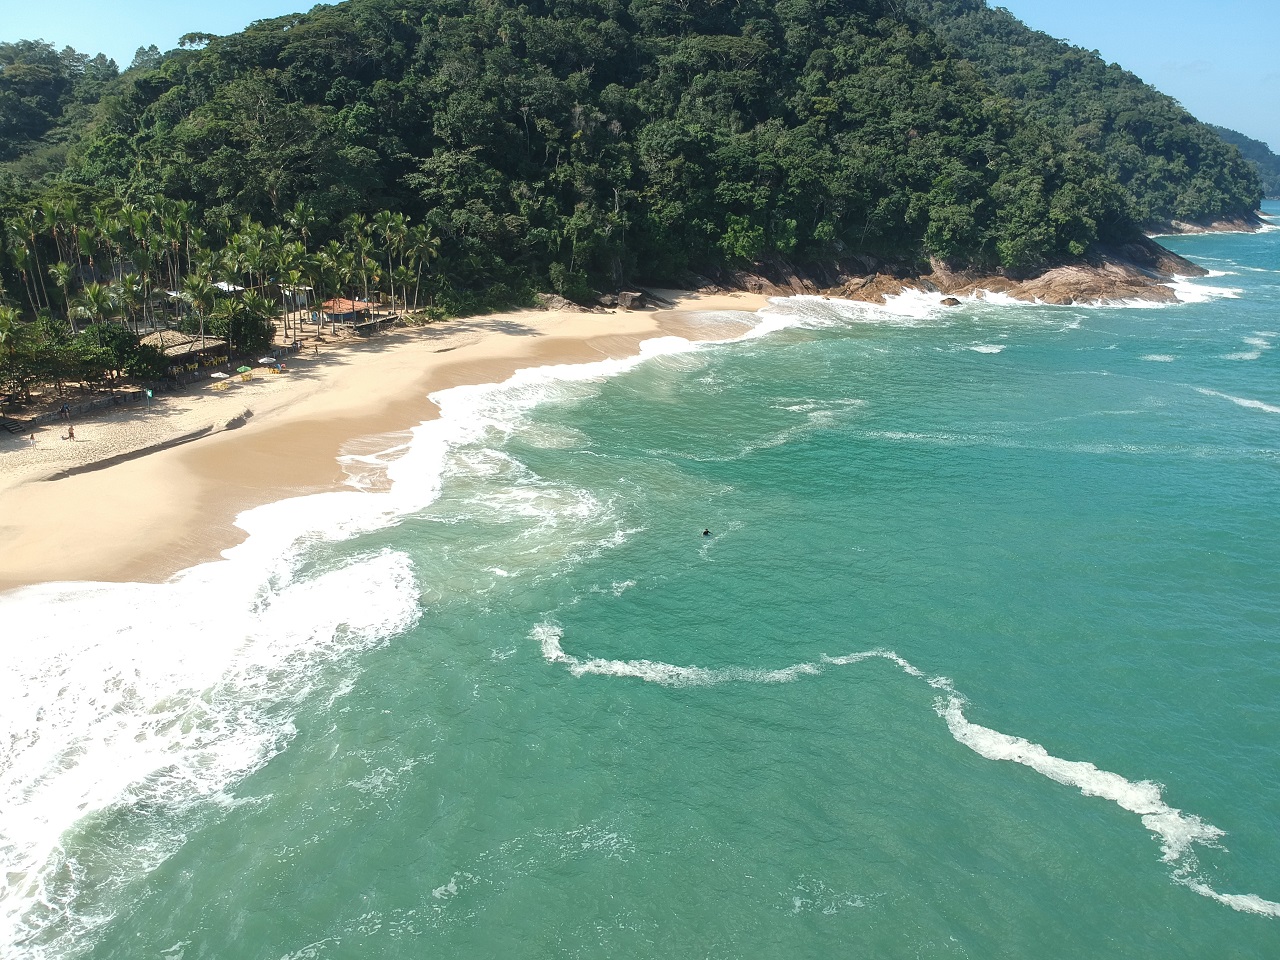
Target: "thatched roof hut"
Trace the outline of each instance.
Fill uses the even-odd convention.
[[[175,363],[182,362],[208,354],[226,355],[228,341],[168,330],[164,330],[149,334],[141,338],[141,343],[160,350]]]

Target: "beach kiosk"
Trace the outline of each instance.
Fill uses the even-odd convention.
[[[367,301],[339,298],[334,298],[323,303],[324,318],[335,330],[338,323],[347,325],[356,332],[363,332],[376,322],[373,318],[374,304]]]
[[[159,350],[165,355],[170,365],[168,374],[172,377],[177,377],[184,373],[194,373],[200,368],[225,362],[229,354],[227,341],[178,331],[162,330],[141,337],[141,343]]]

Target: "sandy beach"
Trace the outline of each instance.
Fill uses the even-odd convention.
[[[0,491],[5,509],[0,524],[0,590],[47,581],[159,582],[196,563],[215,559],[245,536],[233,523],[240,512],[260,504],[341,487],[348,478],[337,458],[345,444],[357,438],[404,432],[436,414],[427,394],[458,384],[500,382],[520,368],[633,356],[643,340],[666,334],[712,339],[738,335],[745,327],[698,316],[709,311],[757,311],[768,299],[747,293],[701,295],[664,291],[675,303],[674,309],[589,313],[528,310],[398,330],[370,340],[325,345],[292,358],[284,375],[259,369],[250,381],[231,380],[223,390],[208,382],[154,400],[149,407],[134,406],[75,422],[75,440],[64,439],[66,424],[49,424],[23,436],[0,435]]]

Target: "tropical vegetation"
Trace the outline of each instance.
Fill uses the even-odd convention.
[[[1269,199],[1280,199],[1280,156],[1273,152],[1268,144],[1227,128],[1211,125],[1211,127],[1224,141],[1237,147],[1247,162],[1254,166],[1260,178],[1264,195]]]
[[[258,23],[233,36],[188,35],[178,50],[141,49],[129,68],[33,40],[0,45],[0,283],[11,306],[74,339],[86,325],[140,331],[154,323],[156,295],[175,290],[185,304],[182,322],[247,346],[285,288],[301,286],[454,313],[527,301],[536,290],[581,299],[637,281],[679,281],[770,258],[812,263],[863,257],[1027,272],[1168,220],[1247,216],[1261,197],[1256,173],[1237,152],[1169,100],[1101,59],[1033,32],[978,0],[429,0],[350,0]],[[249,289],[242,299],[210,292],[218,282]]]

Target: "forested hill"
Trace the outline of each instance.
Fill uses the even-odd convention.
[[[5,165],[10,245],[37,246],[40,203],[63,220],[121,203],[188,202],[212,238],[225,239],[241,218],[278,226],[301,204],[318,215],[310,230],[318,241],[338,236],[342,218],[390,208],[428,225],[440,242],[441,296],[499,286],[511,290],[552,287],[570,295],[773,256],[808,262],[855,254],[1023,271],[1080,255],[1096,240],[1118,241],[1166,219],[1209,219],[1249,215],[1261,196],[1256,174],[1235,151],[1165,98],[1089,54],[1065,47],[976,2],[934,3],[870,0],[351,0],[304,14],[263,21],[234,36],[186,38],[189,49],[145,57],[117,78],[109,61],[75,61],[78,80],[58,97],[38,101],[39,73],[0,59],[0,130],[26,109],[25,144]],[[33,105],[51,112],[44,128],[29,115]]]
[[[1004,8],[990,8],[984,0],[904,0],[906,8],[929,24],[962,55],[973,62],[993,89],[1018,103],[1022,114],[1049,125],[1063,144],[1099,155],[1110,178],[1122,186],[1131,215],[1146,228],[1162,229],[1176,221],[1205,224],[1248,216],[1258,203],[1256,173],[1213,128],[1196,120],[1181,106],[1118,65],[1107,63],[1095,52],[1076,47],[1027,27]]]
[[[1280,199],[1280,157],[1265,143],[1230,129],[1214,125],[1211,128],[1225,141],[1236,146],[1247,161],[1255,167],[1260,178],[1265,196],[1270,199]]]

